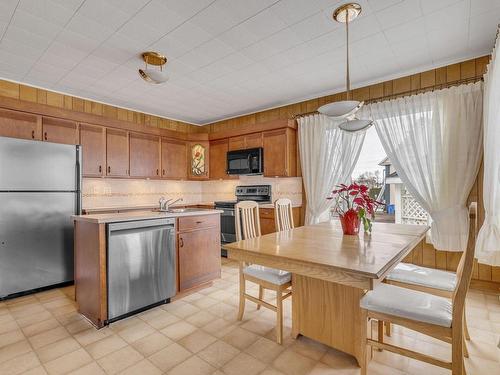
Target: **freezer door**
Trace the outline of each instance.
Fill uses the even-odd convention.
[[[13,190],[42,191],[77,191],[78,172],[77,167],[77,151],[76,146],[37,141],[0,137],[0,191]]]
[[[2,192],[0,196],[0,299],[7,295],[56,284],[73,280],[73,224],[70,216],[75,213],[76,205],[76,193],[8,193]]]
[[[154,221],[146,220],[145,221],[115,224],[114,229],[112,223],[108,227],[108,320],[112,320],[123,315],[165,300],[175,295],[176,289],[175,254],[175,225],[154,224]],[[123,224],[130,227],[125,229]]]

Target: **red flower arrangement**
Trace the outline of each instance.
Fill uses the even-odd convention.
[[[369,196],[369,189],[366,185],[354,183],[348,186],[344,184],[337,185],[338,189],[332,191],[333,196],[327,199],[336,199],[336,203],[334,209],[339,215],[344,234],[357,235],[359,231],[360,219],[363,223],[365,232],[371,233],[372,225],[372,221],[375,216],[375,210],[378,206],[384,204],[375,200]]]

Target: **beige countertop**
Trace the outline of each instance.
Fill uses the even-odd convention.
[[[84,221],[99,224],[139,220],[144,220],[166,218],[172,218],[188,216],[210,215],[223,213],[219,210],[197,208],[184,212],[174,212],[176,213],[154,211],[150,210],[115,213],[92,214],[84,215],[75,215],[71,218],[76,221]]]

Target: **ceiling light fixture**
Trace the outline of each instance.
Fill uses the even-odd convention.
[[[163,70],[163,66],[168,62],[166,57],[157,52],[148,51],[141,54],[142,58],[146,65],[144,69],[138,69],[139,74],[143,79],[149,83],[158,84],[165,83],[168,79],[168,74]],[[153,68],[148,67],[148,64],[159,67],[159,69]]]
[[[338,118],[344,118],[347,120],[339,125],[340,129],[350,132],[354,132],[366,129],[371,126],[373,122],[370,120],[361,120],[353,116],[362,106],[363,102],[351,100],[349,61],[349,23],[353,21],[361,12],[361,6],[356,3],[347,3],[337,8],[333,13],[333,19],[340,23],[345,23],[346,27],[346,100],[326,104],[318,108],[318,112],[329,117]]]

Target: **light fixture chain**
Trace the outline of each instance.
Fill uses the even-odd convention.
[[[346,52],[346,83],[347,93],[346,91],[347,100],[350,100],[350,81],[349,60],[349,11],[347,8],[346,13],[346,23],[345,21],[346,27],[346,45],[347,43]]]

